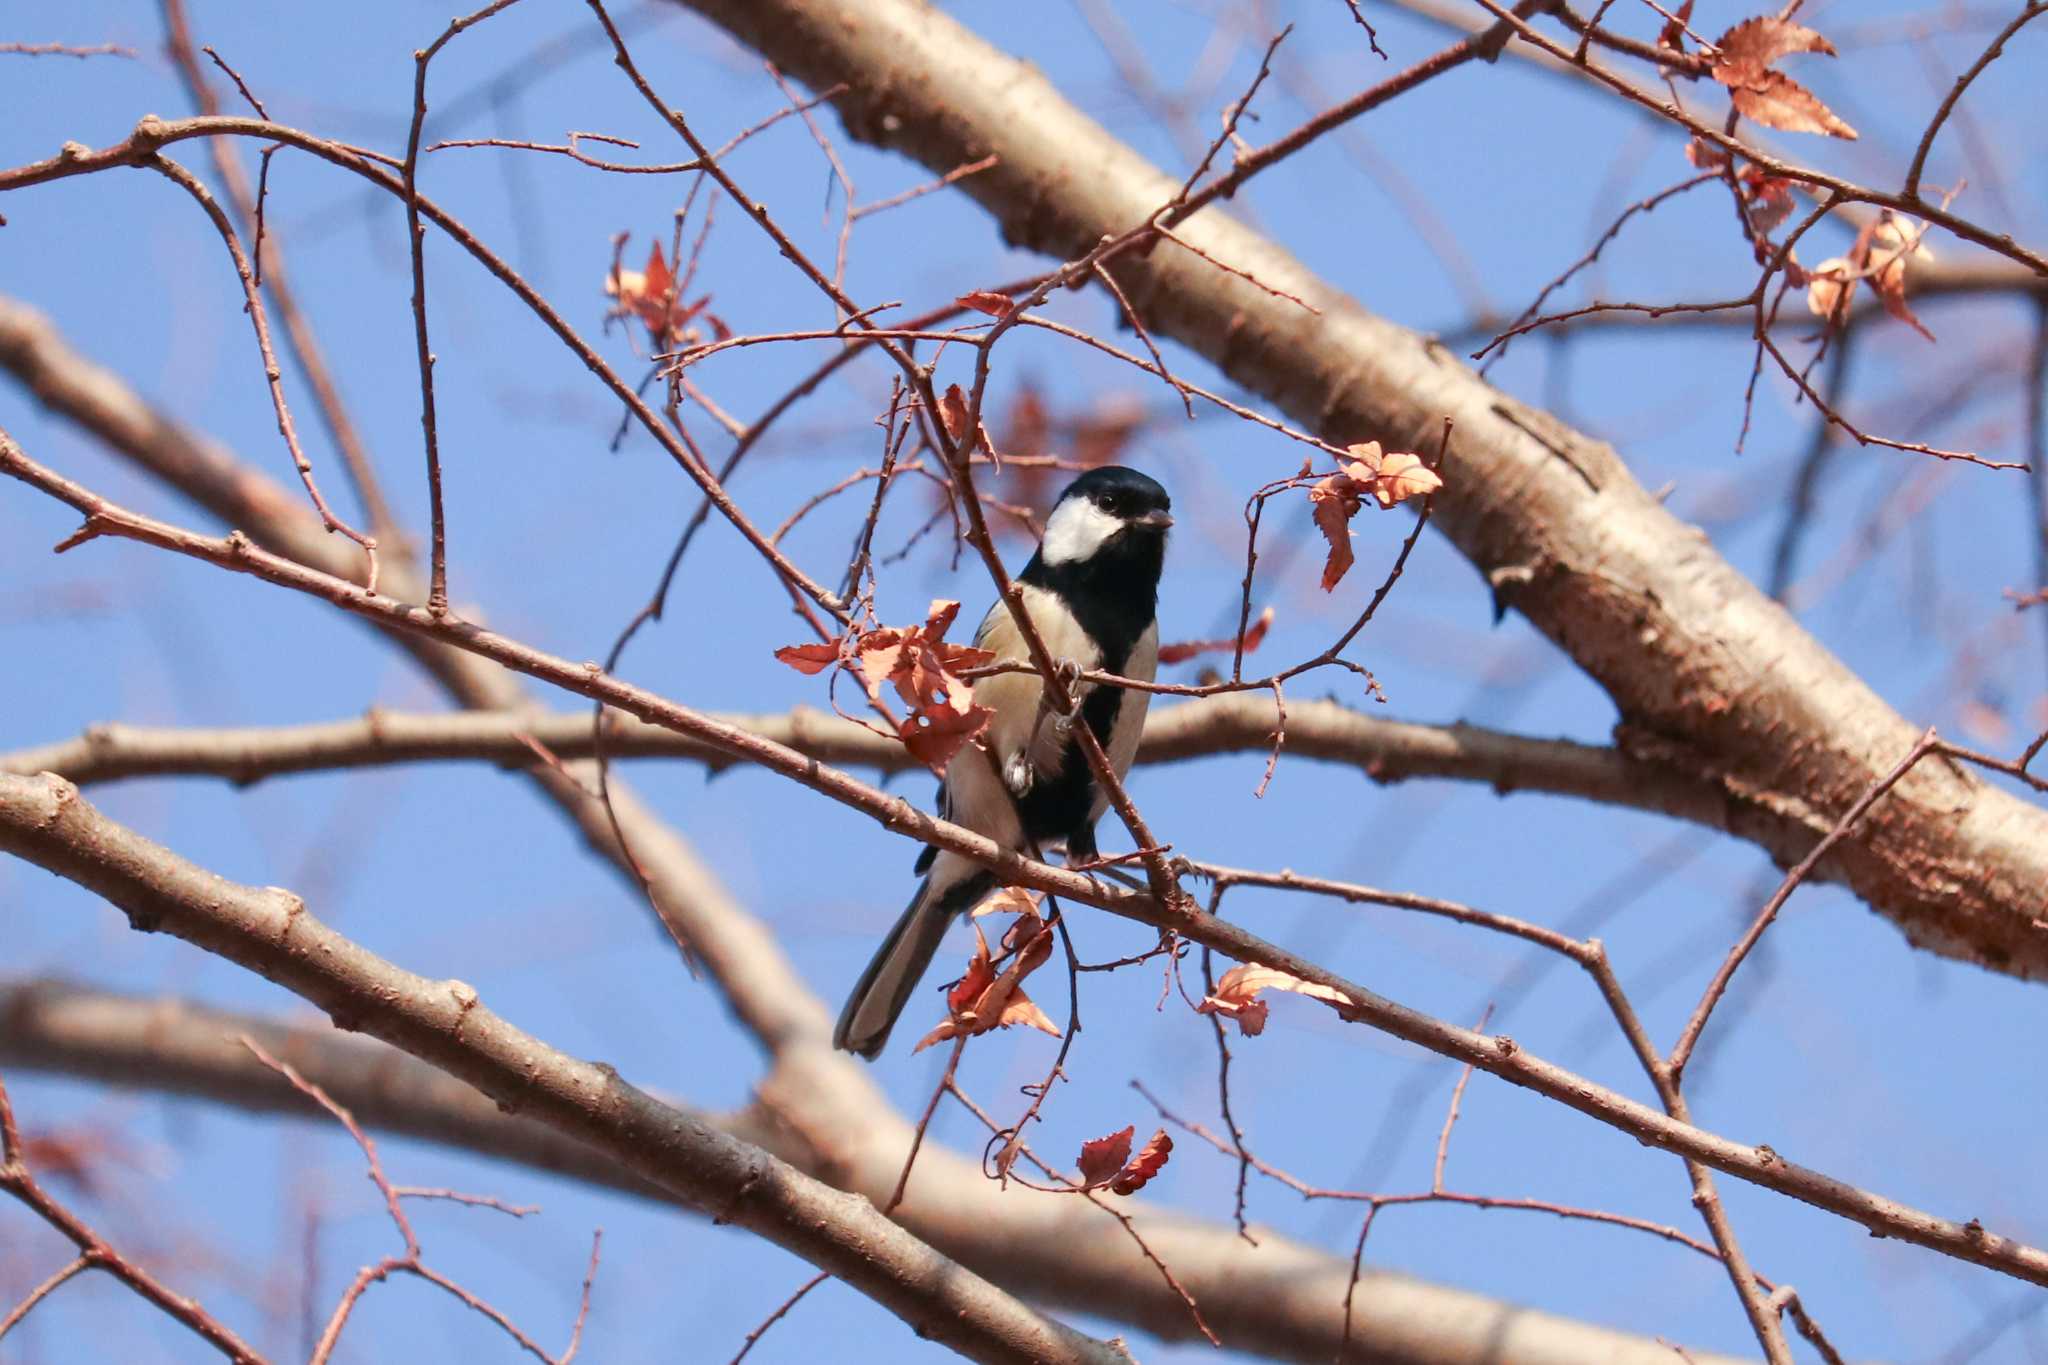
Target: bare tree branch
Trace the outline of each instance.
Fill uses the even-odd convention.
[[[589,717],[581,713],[372,713],[358,719],[293,726],[208,729],[98,724],[75,739],[0,755],[0,773],[56,772],[82,785],[152,776],[209,776],[245,785],[281,775],[447,760],[484,761],[519,770],[540,765],[535,744],[563,761],[587,758],[598,746]],[[1501,794],[1528,792],[1561,795],[1670,816],[1756,840],[1784,862],[1811,846],[1812,827],[1796,819],[1731,821],[1739,809],[1724,786],[1631,757],[1624,749],[1529,737],[1467,724],[1429,725],[1383,719],[1333,701],[1290,702],[1286,715],[1287,755],[1356,767],[1378,784],[1434,777],[1487,784]],[[1150,712],[1138,762],[1158,765],[1222,753],[1268,754],[1279,716],[1270,696],[1240,693],[1213,696]],[[894,773],[924,769],[896,740],[843,717],[801,706],[785,714],[707,713],[718,722],[825,762]],[[674,758],[699,762],[716,771],[736,763],[731,752],[613,711],[606,717],[602,745],[613,758]]]
[[[744,1227],[809,1260],[895,1312],[920,1333],[977,1360],[1027,1365],[1038,1361],[1128,1362],[1128,1354],[1042,1316],[881,1216],[868,1201],[831,1189],[767,1153],[649,1096],[606,1067],[571,1058],[498,1017],[465,982],[426,980],[376,956],[323,925],[288,891],[234,884],[107,820],[59,778],[0,778],[0,845],[112,900],[139,929],[172,933],[292,989],[350,1028],[370,1033],[470,1083],[506,1109],[531,1115],[698,1208]]]
[[[505,1113],[482,1094],[444,1072],[318,1021],[289,1023],[162,999],[139,999],[44,980],[0,989],[0,1066],[84,1077],[126,1087],[202,1098],[256,1112],[315,1117],[307,1100],[233,1041],[245,1033],[308,1076],[373,1127],[548,1171],[649,1199],[677,1203],[676,1197],[533,1117]],[[1006,1196],[967,1158],[927,1143],[898,1216],[913,1232],[962,1263],[1050,1306],[1123,1320],[1173,1341],[1194,1335],[1184,1308],[1125,1239],[1100,1236],[1102,1218],[1076,1200]],[[1327,1365],[1340,1345],[1349,1264],[1261,1227],[1254,1248],[1233,1227],[1178,1216],[1134,1199],[1123,1202],[1147,1241],[1173,1267],[1228,1345],[1272,1358]],[[1352,1310],[1352,1341],[1378,1365],[1579,1365],[1591,1359],[1622,1365],[1670,1365],[1668,1346],[1369,1269]],[[747,1111],[695,1117],[878,1204],[887,1200],[901,1166],[909,1126],[891,1114],[882,1123],[814,1132],[803,1126],[814,1114],[771,1087]],[[1731,1365],[1731,1358],[1691,1351],[1699,1365]]]

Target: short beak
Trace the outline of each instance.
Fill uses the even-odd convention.
[[[1173,518],[1164,510],[1152,510],[1134,518],[1132,522],[1134,526],[1163,531],[1173,526]]]

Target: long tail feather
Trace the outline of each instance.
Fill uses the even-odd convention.
[[[834,1046],[872,1060],[879,1055],[909,998],[922,979],[954,917],[969,908],[997,884],[993,874],[978,868],[963,878],[941,886],[940,872],[947,871],[944,861],[922,885],[860,976],[843,1009],[834,1032]]]

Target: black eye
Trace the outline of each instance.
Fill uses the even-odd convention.
[[[1113,514],[1119,512],[1119,500],[1112,494],[1100,494],[1096,500],[1096,505],[1105,512]]]

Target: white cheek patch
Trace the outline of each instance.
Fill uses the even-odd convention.
[[[1040,550],[1045,563],[1052,565],[1085,560],[1091,557],[1112,537],[1125,527],[1123,522],[1100,508],[1089,498],[1077,497],[1061,503],[1050,517]]]

